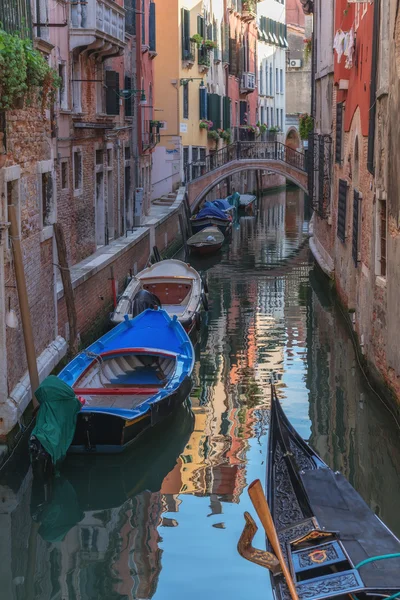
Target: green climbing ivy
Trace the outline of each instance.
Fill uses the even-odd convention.
[[[16,107],[22,102],[28,105],[39,99],[43,111],[54,100],[56,91],[62,82],[55,70],[50,67],[40,52],[33,48],[32,42],[27,39],[21,39],[17,34],[9,34],[0,28],[0,110],[8,110]]]
[[[314,127],[314,120],[312,116],[306,113],[299,116],[299,128],[300,138],[303,140],[307,140],[309,136],[312,132]]]

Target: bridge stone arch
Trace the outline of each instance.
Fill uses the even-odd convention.
[[[308,193],[307,180],[307,173],[302,169],[292,165],[282,160],[270,159],[241,159],[233,160],[213,170],[208,172],[193,180],[187,183],[186,188],[190,207],[192,211],[196,208],[211,190],[225,179],[242,171],[269,171],[282,176],[296,185],[306,193]]]

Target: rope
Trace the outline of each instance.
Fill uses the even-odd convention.
[[[400,558],[400,553],[393,553],[395,554],[390,554],[382,555],[374,557],[371,557],[362,561],[355,567],[357,570],[361,568],[363,566],[370,563],[382,560],[397,558]],[[395,596],[397,596],[400,592],[397,592]]]
[[[390,554],[382,555],[374,557],[371,557],[362,561],[357,565],[354,567],[358,570],[362,567],[370,563],[382,560],[397,558],[400,558],[400,553],[393,553],[395,554]],[[390,596],[385,598],[385,600],[394,600],[399,597],[400,597],[400,591],[399,591],[394,594]],[[357,600],[359,599],[355,596],[351,595],[353,599],[353,600]]]
[[[100,381],[104,387],[106,385],[110,382],[108,381],[104,382],[102,378],[103,374],[103,369],[102,371],[104,361],[100,355],[93,352],[89,350],[85,350],[84,352],[87,357],[93,359],[97,361],[99,366],[99,371]]]

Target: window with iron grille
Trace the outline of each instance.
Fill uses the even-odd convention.
[[[188,120],[189,116],[189,92],[188,85],[187,83],[181,87],[183,87],[183,118]]]
[[[360,199],[360,194],[358,190],[354,190],[353,197],[353,227],[352,250],[352,255],[355,267],[359,266],[358,265],[359,238],[359,221]]]
[[[341,163],[342,159],[342,150],[343,128],[343,103],[337,103],[336,110],[336,133],[335,156],[335,163]]]
[[[338,206],[337,229],[337,235],[340,240],[344,243],[346,234],[346,221],[347,199],[347,181],[339,178],[338,201]]]

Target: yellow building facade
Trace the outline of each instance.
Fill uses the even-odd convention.
[[[157,61],[155,65],[155,78],[157,82],[154,106],[155,116],[162,123],[160,144],[156,148],[153,158],[153,199],[158,198],[176,188],[180,181],[184,180],[184,170],[186,165],[197,161],[202,162],[209,150],[224,145],[223,140],[209,140],[208,130],[200,128],[200,121],[207,116],[207,94],[218,90],[222,98],[224,87],[223,65],[221,59],[221,17],[223,13],[223,0],[215,0],[215,15],[211,3],[207,2],[207,11],[204,0],[170,0],[157,4]],[[207,40],[208,47],[199,42],[200,38],[205,42]]]

